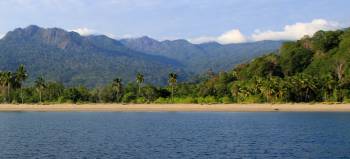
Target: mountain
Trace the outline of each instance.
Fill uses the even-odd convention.
[[[14,70],[20,64],[25,64],[31,77],[28,81],[33,81],[35,77],[42,75],[49,80],[55,80],[68,85],[82,85],[93,86],[105,84],[116,77],[120,77],[127,81],[134,80],[136,72],[142,72],[145,74],[145,80],[150,83],[157,84],[165,84],[167,81],[167,74],[171,71],[176,71],[184,77],[186,76],[181,65],[178,61],[161,56],[151,55],[135,51],[125,47],[119,41],[103,36],[92,36],[84,37],[74,32],[69,32],[57,28],[45,29],[35,26],[30,26],[23,29],[19,28],[6,34],[4,38],[0,40],[0,70]]]
[[[227,70],[232,68],[236,65],[243,62],[250,60],[255,57],[260,56],[267,53],[276,51],[281,45],[284,41],[265,41],[248,43],[238,44],[232,44],[224,45],[214,42],[207,43],[201,44],[193,44],[185,40],[163,41],[158,41],[146,36],[145,37],[130,39],[122,39],[121,42],[123,44],[127,47],[131,49],[150,54],[163,56],[174,59],[183,63],[190,71],[198,73],[202,73],[210,69],[216,71]]]
[[[32,83],[36,77],[43,75],[47,79],[61,82],[68,86],[79,85],[85,85],[91,87],[102,85],[108,83],[114,78],[118,77],[122,78],[124,82],[134,81],[137,72],[142,72],[145,76],[145,82],[152,84],[163,85],[167,84],[168,73],[173,71],[179,73],[179,81],[187,80],[210,69],[217,71],[230,69],[237,64],[244,62],[260,55],[274,51],[281,45],[282,41],[268,41],[240,44],[221,45],[217,43],[193,44],[185,40],[174,40],[158,41],[148,37],[129,39],[116,40],[103,35],[82,36],[77,33],[68,31],[58,28],[43,28],[33,25],[25,28],[18,28],[7,33],[0,41],[0,70],[15,70],[18,65],[23,64],[27,67],[30,77],[28,82]]]

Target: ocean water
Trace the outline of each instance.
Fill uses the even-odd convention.
[[[27,112],[15,112],[7,113],[0,113],[0,158],[57,158],[61,159],[72,158],[127,158],[154,159],[177,158],[183,159],[198,158],[208,159],[261,158],[312,158],[317,159],[350,158],[350,113],[223,113],[173,113],[169,112],[159,113],[93,113],[85,112],[79,113],[75,112],[53,113]]]

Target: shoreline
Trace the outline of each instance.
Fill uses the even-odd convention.
[[[350,112],[350,104],[308,104],[303,104],[211,104],[213,105],[205,104],[153,104],[111,104],[52,104],[48,105],[30,104],[0,104],[0,112]]]

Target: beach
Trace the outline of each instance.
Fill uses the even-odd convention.
[[[211,104],[213,105],[206,104],[200,105],[202,104],[53,104],[49,105],[29,104],[0,104],[0,111],[3,112],[19,111],[28,112],[350,112],[350,104]]]

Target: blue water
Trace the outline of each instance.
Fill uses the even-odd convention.
[[[211,158],[215,159],[228,158],[310,158],[318,159],[343,158],[350,158],[350,113],[41,113],[37,112],[29,113],[13,112],[15,113],[0,113],[0,158],[112,158],[143,158],[150,159],[179,158],[183,159],[192,158]]]

